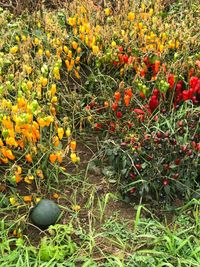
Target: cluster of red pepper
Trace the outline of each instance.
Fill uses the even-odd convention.
[[[147,104],[143,105],[139,108],[133,108],[130,103],[133,96],[132,87],[124,90],[123,94],[119,91],[114,92],[114,101],[111,105],[111,109],[113,110],[115,114],[117,119],[121,119],[124,115],[123,112],[125,112],[123,106],[123,102],[125,108],[132,107],[127,112],[133,111],[133,112],[140,121],[144,121],[145,115],[151,115],[159,106],[162,102],[166,100],[165,94],[160,92],[160,90],[156,88],[154,89],[150,98]],[[169,91],[175,87],[174,106],[175,108],[179,104],[183,102],[188,100],[192,100],[194,104],[199,104],[200,88],[200,79],[195,76],[190,77],[189,86],[190,87],[188,90],[184,89],[184,85],[183,81],[178,81],[176,85],[175,84],[174,75],[170,74],[168,78],[169,87]],[[109,104],[107,100],[104,103],[105,110],[103,111],[109,110]],[[115,130],[115,122],[112,122],[111,128],[113,133]],[[101,124],[97,123],[97,129],[103,128]],[[128,126],[133,125],[128,120]]]
[[[191,76],[189,82],[189,89],[184,89],[184,83],[182,80],[178,81],[175,87],[175,93],[174,102],[174,106],[178,105],[182,102],[189,100],[190,100],[194,103],[192,104],[199,104],[200,100],[200,79],[196,76]],[[170,88],[171,90],[173,89],[175,84],[174,75],[172,74],[170,74],[168,78],[168,83],[170,84]]]
[[[151,73],[152,76],[150,77],[154,79],[159,71],[161,66],[161,64],[160,60],[156,57],[156,59],[152,60],[147,56],[142,60],[140,57],[132,55],[132,51],[131,48],[127,48],[127,53],[122,46],[119,46],[118,48],[118,52],[117,56],[118,57],[113,60],[113,65],[117,67],[129,66],[132,65],[134,70],[137,72],[139,71],[140,76],[143,78],[145,78],[147,74],[147,73]],[[165,64],[162,64],[162,68],[165,72],[166,70]],[[142,65],[142,70],[141,68]]]
[[[189,89],[184,89],[184,83],[182,80],[178,81],[175,85],[175,78],[173,74],[170,74],[168,77],[169,91],[173,91],[171,92],[174,93],[173,90],[175,86],[175,93],[173,101],[174,103],[174,107],[175,107],[185,101],[190,100],[195,104],[199,104],[200,102],[200,79],[196,76],[194,76],[190,77],[189,84]],[[151,112],[152,113],[159,105],[159,98],[160,92],[158,89],[154,89],[151,97],[149,101],[149,108]],[[162,99],[164,100],[166,99],[164,94],[160,94],[162,95]]]
[[[121,65],[126,64],[131,61],[131,57],[132,59],[131,55],[129,58],[128,54],[124,53],[123,55],[123,50],[124,50],[122,46],[119,46],[118,49],[117,59],[113,61],[113,65],[116,66],[117,66]]]
[[[198,99],[200,96],[200,79],[198,77],[194,76],[193,75],[190,79],[189,84],[190,87],[189,90],[183,90],[182,92],[182,96],[184,101],[191,99],[192,100],[194,104],[198,104],[199,103],[199,99]]]
[[[161,64],[161,63],[158,57],[154,56],[153,55],[151,59],[148,55],[142,60],[138,57],[129,55],[129,51],[131,54],[131,49],[128,48],[126,53],[122,46],[119,46],[118,49],[117,60],[114,60],[113,63],[115,66],[132,65],[136,71],[139,65],[144,67],[140,70],[140,76],[143,78],[147,77],[147,73],[151,73],[150,79],[156,79],[157,74],[162,70],[165,74],[167,72],[165,64]],[[184,82],[180,80],[175,84],[175,74],[169,74],[167,78],[167,82],[161,86],[167,87],[164,90],[168,89],[168,85],[171,92],[175,88],[174,106],[175,106],[186,100],[192,100],[193,104],[198,104],[200,100],[199,101],[200,91],[200,81],[198,77],[193,75],[194,69],[192,68],[190,72],[190,79],[189,83],[190,89],[184,89]],[[150,105],[150,110],[153,111],[157,108],[159,103],[158,97],[158,93],[152,95],[149,103]],[[197,60],[197,68],[200,68],[200,64]],[[163,91],[161,87],[161,92]],[[143,66],[142,61],[144,64]]]
[[[143,60],[144,64],[145,62],[146,67],[142,70],[141,69],[140,75],[141,77],[145,77],[147,73],[149,70],[152,71],[152,77],[154,77],[155,78],[160,69],[161,65],[161,63],[159,59],[152,60],[154,61],[152,63],[150,59],[147,55]],[[164,63],[163,65],[162,63],[162,67],[165,72],[166,70]]]

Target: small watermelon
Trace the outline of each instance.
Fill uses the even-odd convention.
[[[56,203],[52,201],[47,199],[42,199],[44,200],[39,201],[37,205],[31,210],[30,214],[30,218],[33,223],[34,224],[39,227],[39,228],[44,229],[48,228],[48,226],[55,224],[59,217],[61,213],[61,211],[57,204]]]

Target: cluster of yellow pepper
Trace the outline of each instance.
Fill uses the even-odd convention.
[[[62,140],[65,134],[68,139],[68,145],[71,151],[70,157],[72,162],[75,163],[79,163],[80,161],[80,157],[77,156],[76,151],[76,141],[74,140],[70,140],[71,136],[71,132],[70,128],[67,128],[65,132],[62,127],[58,127],[60,128],[57,128],[57,132],[58,136],[54,136],[53,139],[53,143],[55,147],[58,147],[59,145],[60,140]],[[55,153],[51,153],[49,156],[49,159],[52,164],[53,164],[57,161],[61,164],[65,155],[65,151],[60,150]]]
[[[70,26],[72,27],[72,31],[73,35],[80,39],[83,44],[92,51],[93,54],[96,55],[98,54],[101,48],[101,47],[98,43],[98,41],[99,33],[101,29],[100,25],[94,25],[92,24],[92,20],[89,18],[88,13],[85,7],[81,6],[82,7],[79,7],[76,14],[74,15],[69,17],[67,21]]]
[[[2,44],[7,52],[0,53],[0,79],[1,83],[0,90],[0,129],[1,133],[0,140],[0,164],[7,171],[5,176],[15,183],[23,181],[30,184],[38,177],[44,180],[44,175],[39,162],[40,157],[45,153],[49,158],[50,164],[61,163],[66,153],[60,148],[60,144],[63,140],[64,136],[69,140],[71,140],[71,133],[70,124],[63,124],[56,118],[56,106],[59,101],[58,94],[58,80],[60,80],[60,69],[62,65],[61,53],[67,54],[66,64],[69,63],[67,70],[68,72],[73,69],[72,62],[73,54],[76,54],[75,62],[79,62],[81,54],[81,49],[76,42],[71,42],[72,52],[68,47],[63,45],[66,36],[66,32],[58,32],[50,27],[48,32],[40,24],[48,25],[52,23],[51,18],[45,16],[46,22],[43,21],[37,25],[35,29],[27,35],[20,34],[20,29],[14,38],[8,37],[6,42]],[[76,141],[70,141],[71,153],[71,161],[77,163],[81,160],[76,154],[73,143]],[[35,30],[41,30],[42,34],[40,37],[35,37]],[[26,171],[27,164],[32,166],[32,172]],[[44,134],[49,133],[49,140],[44,140]],[[78,69],[76,65],[75,72],[76,77],[79,77]],[[22,168],[21,161],[24,161]]]
[[[179,41],[174,39],[169,39],[169,35],[165,32],[161,32],[164,30],[163,27],[160,31],[161,20],[156,14],[154,10],[155,9],[150,8],[148,12],[141,12],[139,13],[129,12],[127,18],[130,23],[129,26],[128,33],[131,36],[137,35],[138,39],[137,46],[138,44],[138,48],[140,48],[142,52],[146,53],[147,52],[158,52],[162,53],[167,51],[168,49],[172,49],[176,48],[176,50],[179,46]],[[165,28],[166,31],[169,27],[170,26],[166,23]],[[143,4],[142,11],[144,11],[145,7]]]
[[[80,40],[87,48],[91,49],[91,53],[100,57],[104,57],[104,51],[110,48],[114,55],[120,45],[121,46],[137,49],[144,53],[153,53],[162,56],[163,53],[167,53],[169,49],[179,49],[180,45],[179,37],[174,29],[171,29],[169,22],[163,23],[160,13],[162,6],[159,0],[156,0],[154,4],[150,7],[142,2],[140,7],[136,5],[132,5],[133,11],[131,11],[129,6],[129,12],[121,10],[119,13],[115,13],[109,8],[105,8],[102,13],[102,9],[96,10],[96,21],[91,14],[91,11],[87,5],[81,7],[77,5],[77,9],[73,10],[73,15],[69,16],[67,22],[71,27],[71,31],[76,38]],[[69,70],[74,65],[74,61],[70,64],[67,59],[66,65]],[[102,19],[97,19],[100,17],[105,17]],[[99,25],[104,20],[104,24]]]
[[[173,36],[177,36],[173,30],[169,31],[170,26],[167,22],[161,27],[163,24],[159,15],[159,11],[157,5],[160,1],[155,1],[154,8],[148,8],[143,2],[139,9],[136,4],[134,7],[136,9],[133,11],[118,14],[112,17],[112,12],[107,7],[105,10],[105,15],[112,18],[116,22],[109,26],[109,31],[103,31],[110,35],[110,39],[112,40],[112,38],[117,39],[122,39],[125,45],[129,44],[145,53],[149,52],[160,53],[166,52],[169,49],[178,49],[180,42]],[[117,31],[116,28],[117,21],[121,30]],[[113,47],[112,43],[110,42],[111,46]]]

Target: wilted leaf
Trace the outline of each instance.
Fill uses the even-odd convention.
[[[0,184],[0,192],[4,192],[6,190],[6,186],[2,184]]]

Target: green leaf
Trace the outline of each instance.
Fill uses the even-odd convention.
[[[113,167],[109,166],[110,167],[105,167],[102,169],[102,173],[107,177],[112,177],[115,173],[115,169],[114,171]]]
[[[127,171],[127,169],[122,169],[121,172],[122,175],[125,175]]]
[[[171,194],[170,193],[170,186],[168,185],[164,187],[164,190],[167,195]]]

